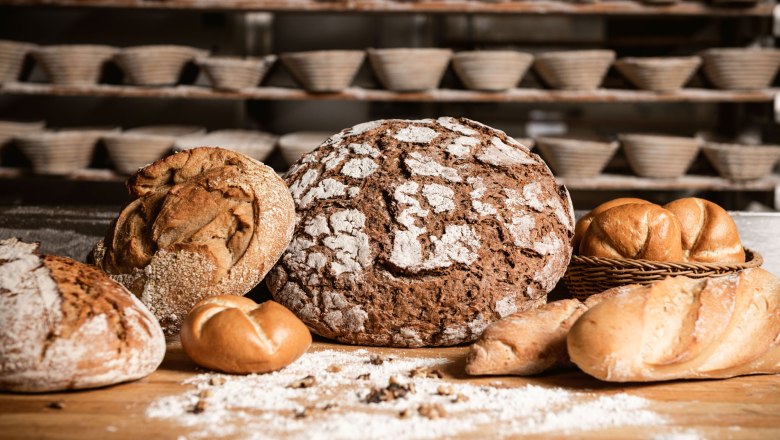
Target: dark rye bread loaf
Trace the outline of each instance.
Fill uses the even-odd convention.
[[[152,314],[129,292],[98,269],[64,257],[38,255],[36,245],[10,239],[0,241],[0,390],[39,392],[98,387],[140,378],[152,373],[162,361],[165,351],[165,341],[161,328]]]
[[[546,303],[546,295],[564,273],[570,257],[574,215],[567,190],[557,184],[545,163],[505,133],[466,119],[441,118],[415,121],[393,120],[366,122],[336,134],[292,167],[286,178],[297,207],[297,224],[291,245],[266,279],[275,299],[295,312],[315,333],[347,343],[411,347],[451,345],[475,339],[488,324],[502,317]]]

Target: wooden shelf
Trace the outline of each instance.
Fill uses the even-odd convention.
[[[700,89],[684,89],[678,92],[660,94],[652,92],[633,90],[603,89],[592,91],[566,91],[539,89],[514,89],[506,92],[494,93],[465,90],[443,89],[422,92],[402,93],[379,89],[351,88],[339,93],[310,93],[298,88],[262,87],[237,91],[222,91],[200,86],[147,87],[112,85],[65,86],[37,83],[5,83],[0,86],[0,94],[102,97],[205,99],[304,100],[439,102],[472,102],[509,103],[513,102],[544,103],[616,103],[661,102],[673,103],[686,102],[696,103],[741,102],[771,102],[777,93],[776,89],[753,91],[735,91]]]
[[[589,3],[561,0],[492,1],[486,0],[337,0],[0,0],[0,5],[112,8],[162,9],[221,10],[296,12],[352,12],[375,13],[503,13],[526,14],[578,14],[601,15],[688,15],[711,16],[758,16],[771,17],[774,4],[770,1],[763,1],[755,4],[722,6],[710,4],[704,1],[683,1],[675,4],[661,5],[646,4],[640,1],[608,0]]]

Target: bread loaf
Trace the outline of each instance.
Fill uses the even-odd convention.
[[[143,168],[128,179],[127,186],[134,201],[125,206],[93,253],[96,264],[138,296],[158,318],[167,336],[177,335],[181,321],[196,303],[209,296],[226,294],[243,295],[258,284],[275,263],[289,243],[295,220],[293,201],[284,183],[271,168],[238,153],[218,148],[195,148],[169,156]]]
[[[551,369],[575,367],[569,360],[566,347],[566,337],[572,325],[586,310],[602,300],[616,295],[623,288],[614,288],[599,294],[588,297],[584,303],[576,299],[567,299],[549,303],[539,308],[513,314],[490,325],[475,343],[471,345],[467,359],[466,372],[471,375],[535,375]]]
[[[633,198],[617,198],[601,204],[595,208],[578,220],[575,226],[575,230],[574,237],[572,241],[573,249],[578,252],[582,238],[585,234],[593,219],[598,215],[613,207],[628,204],[647,204],[651,203],[643,199]]]
[[[568,351],[572,361],[585,372],[602,380],[619,382],[714,378],[725,378],[748,374],[780,374],[780,280],[760,267],[717,278],[692,279],[685,277],[670,278],[646,287],[632,286],[624,292],[593,307],[579,318],[570,330],[567,341]]]
[[[263,373],[277,370],[295,361],[307,350],[312,341],[310,333],[304,324],[290,311],[276,302],[270,301],[258,304],[248,298],[235,296],[218,296],[207,298],[196,305],[186,318],[181,328],[181,341],[183,349],[192,360],[203,367],[234,374]]]
[[[745,261],[745,255],[736,225],[730,215],[722,208],[716,204],[700,198],[684,198],[673,201],[663,207],[669,211],[677,217],[681,225],[682,247],[686,261],[705,263],[740,263]]]
[[[657,205],[644,203],[646,204],[625,204],[611,208],[594,217],[580,245],[580,255],[610,258],[624,258],[660,261],[680,262],[684,260],[682,249],[679,221],[672,213]]]
[[[64,257],[38,255],[36,245],[9,239],[0,241],[0,390],[23,392],[41,392],[98,387],[141,378],[150,374],[159,366],[165,353],[165,342],[161,328],[152,314],[129,292],[98,269]]]

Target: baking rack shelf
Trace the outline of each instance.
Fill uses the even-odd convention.
[[[733,182],[719,177],[690,175],[675,179],[653,179],[622,175],[603,174],[596,177],[584,178],[556,178],[560,183],[564,184],[571,190],[649,190],[672,191],[692,190],[713,191],[773,191],[780,186],[780,175],[774,174],[759,180],[743,182]],[[62,179],[70,181],[109,181],[120,182],[125,180],[127,176],[121,175],[109,169],[84,169],[65,176],[52,176],[51,179]],[[26,169],[2,167],[0,171],[0,179],[40,178]]]
[[[579,14],[602,15],[688,15],[711,16],[760,16],[771,17],[774,4],[770,1],[764,1],[751,5],[732,6],[712,5],[702,1],[683,1],[675,4],[659,5],[646,4],[639,1],[611,0],[589,3],[560,0],[531,0],[498,2],[483,0],[431,0],[415,1],[393,0],[0,0],[0,5],[117,8],[217,10],[315,12],[416,13],[504,13],[527,14]]]
[[[421,92],[401,93],[378,89],[351,88],[339,93],[309,93],[302,89],[277,87],[261,87],[236,91],[221,91],[206,87],[185,85],[166,87],[148,87],[113,85],[66,86],[36,83],[5,83],[0,86],[0,94],[69,96],[204,99],[307,100],[426,102],[487,102],[496,103],[505,102],[560,103],[657,102],[771,102],[778,90],[736,91],[701,89],[684,89],[677,92],[661,94],[647,91],[612,89],[603,89],[592,91],[568,91],[537,89],[518,89],[497,93],[449,89],[440,89]]]

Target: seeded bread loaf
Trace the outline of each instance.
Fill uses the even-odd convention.
[[[286,186],[272,169],[255,160],[238,153],[218,148],[203,147],[183,151],[160,160],[140,170],[128,179],[127,185],[133,201],[125,206],[93,253],[96,264],[138,296],[158,318],[167,337],[178,334],[181,322],[192,307],[206,297],[226,294],[243,295],[253,288],[271,268],[289,243],[294,225],[294,205]]]
[[[141,378],[153,372],[162,361],[165,351],[165,341],[161,328],[152,314],[129,292],[98,269],[64,257],[38,255],[36,245],[9,239],[0,241],[0,389],[21,392],[41,392],[98,387]]]
[[[412,347],[452,345],[476,339],[488,324],[512,313],[540,306],[564,272],[569,260],[574,226],[571,201],[565,188],[556,184],[553,175],[542,160],[502,132],[467,119],[440,118],[415,121],[393,120],[368,122],[339,132],[290,168],[286,179],[296,204],[298,219],[292,243],[266,281],[275,299],[295,312],[315,333],[347,343]]]

